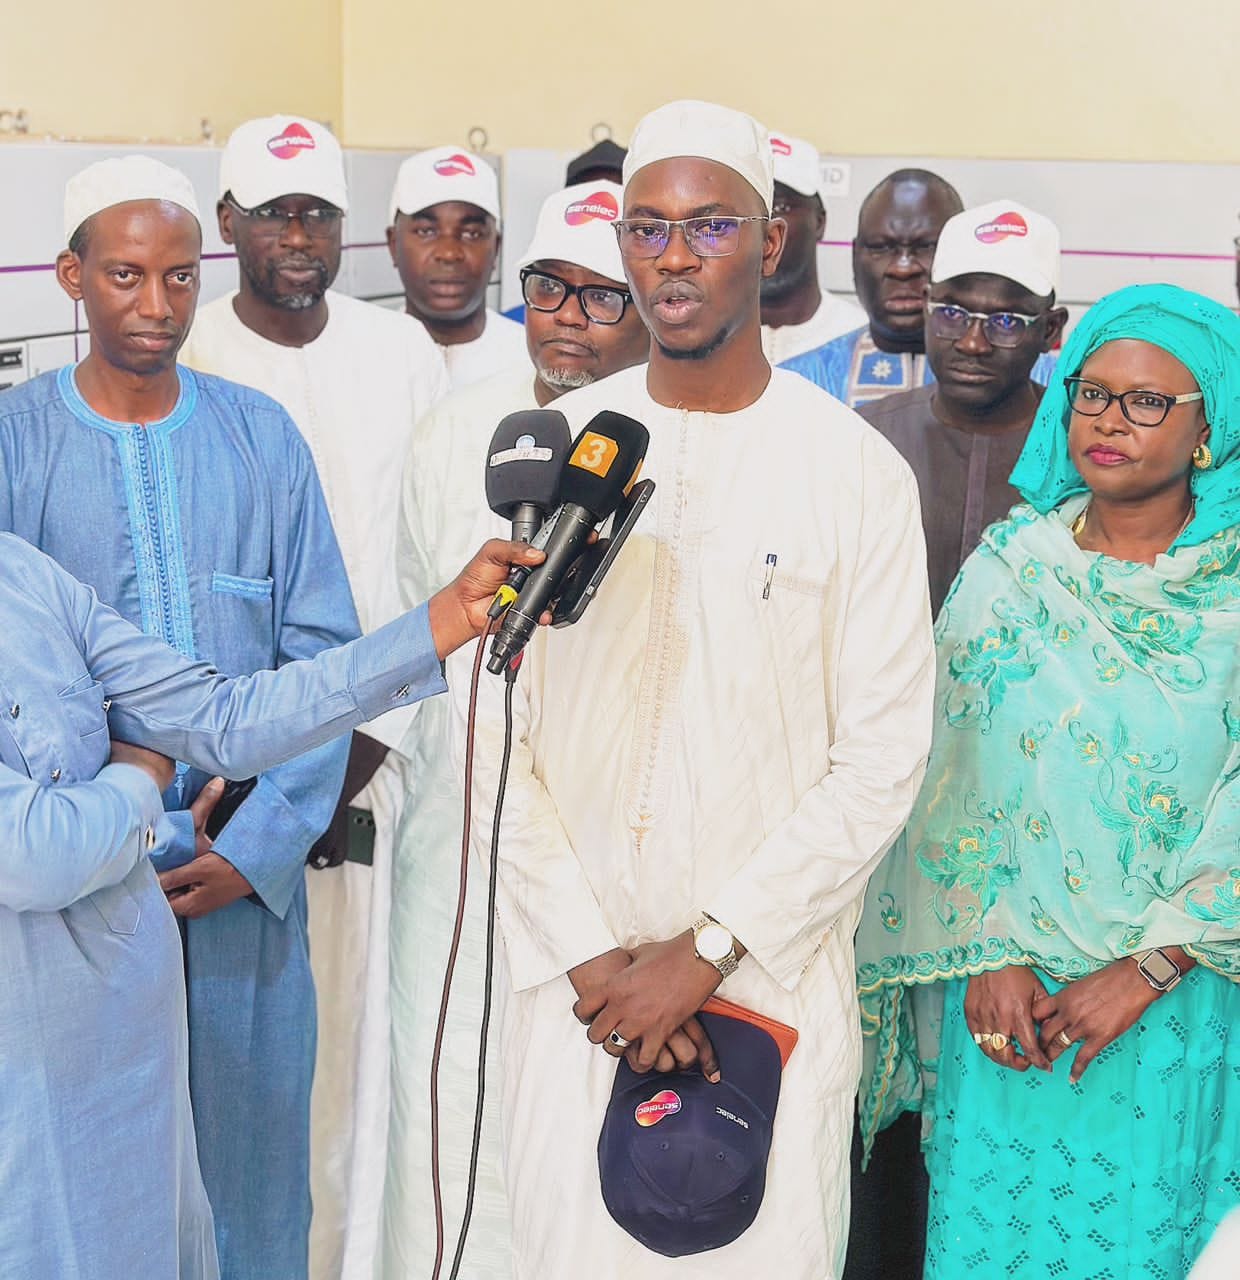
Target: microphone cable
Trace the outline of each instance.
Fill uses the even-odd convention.
[[[480,635],[472,669],[467,718],[464,775],[463,823],[457,909],[442,990],[431,1064],[430,1087],[431,1131],[431,1172],[436,1238],[432,1280],[440,1280],[445,1250],[444,1208],[439,1162],[439,1115],[438,1082],[452,983],[462,935],[468,885],[477,700],[485,647],[495,628],[491,626]],[[496,885],[500,826],[513,737],[513,691],[520,662],[519,657],[505,669],[505,734],[490,846],[486,954],[483,1013],[480,1027],[475,1114],[464,1214],[450,1272],[450,1280],[458,1278],[474,1204],[485,1094],[486,1055],[493,991]]]
[[[458,1279],[473,1211],[480,1150],[486,1086],[486,1059],[493,994],[498,859],[501,821],[513,740],[513,693],[521,654],[505,668],[504,719],[504,740],[492,828],[488,872],[487,921],[483,1008],[480,1022],[475,1113],[464,1213],[449,1279]]]

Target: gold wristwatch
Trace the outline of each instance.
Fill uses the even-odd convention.
[[[722,925],[703,912],[692,926],[696,955],[716,968],[725,980],[738,969],[739,959],[736,953],[733,935]]]

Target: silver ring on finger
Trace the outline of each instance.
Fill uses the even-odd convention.
[[[1074,1042],[1071,1037],[1067,1034],[1065,1030],[1061,1029],[1057,1034],[1056,1040],[1066,1049],[1071,1048]]]
[[[608,1036],[608,1040],[610,1044],[621,1050],[627,1049],[632,1042],[620,1034],[617,1030],[613,1030]]]

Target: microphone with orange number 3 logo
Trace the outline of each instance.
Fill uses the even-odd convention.
[[[610,516],[636,481],[649,441],[649,431],[635,420],[616,412],[604,411],[596,415],[574,440],[560,479],[559,505],[533,542],[546,552],[546,560],[534,569],[506,613],[493,642],[487,670],[498,675],[523,648],[534,633],[539,618],[556,598],[568,573],[587,545],[595,527]]]

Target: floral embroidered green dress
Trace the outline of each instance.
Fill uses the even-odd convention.
[[[1068,527],[1089,501],[1080,484],[1043,514],[1025,505],[989,529],[939,614],[935,739],[922,791],[907,828],[871,883],[858,940],[858,975],[867,1052],[860,1104],[865,1140],[907,1108],[925,1112],[931,1193],[926,1280],[956,1280],[975,1271],[1006,1280],[1182,1280],[1217,1222],[1240,1198],[1240,519],[1160,558],[1150,567],[1079,550]],[[1050,991],[1137,950],[1183,945],[1200,964],[1098,1057],[1077,1085],[1068,1083],[1069,1054],[1048,1074],[999,1067],[976,1049],[962,1014],[968,976],[1010,964],[1032,965]],[[1212,417],[1211,446],[1226,438]]]

